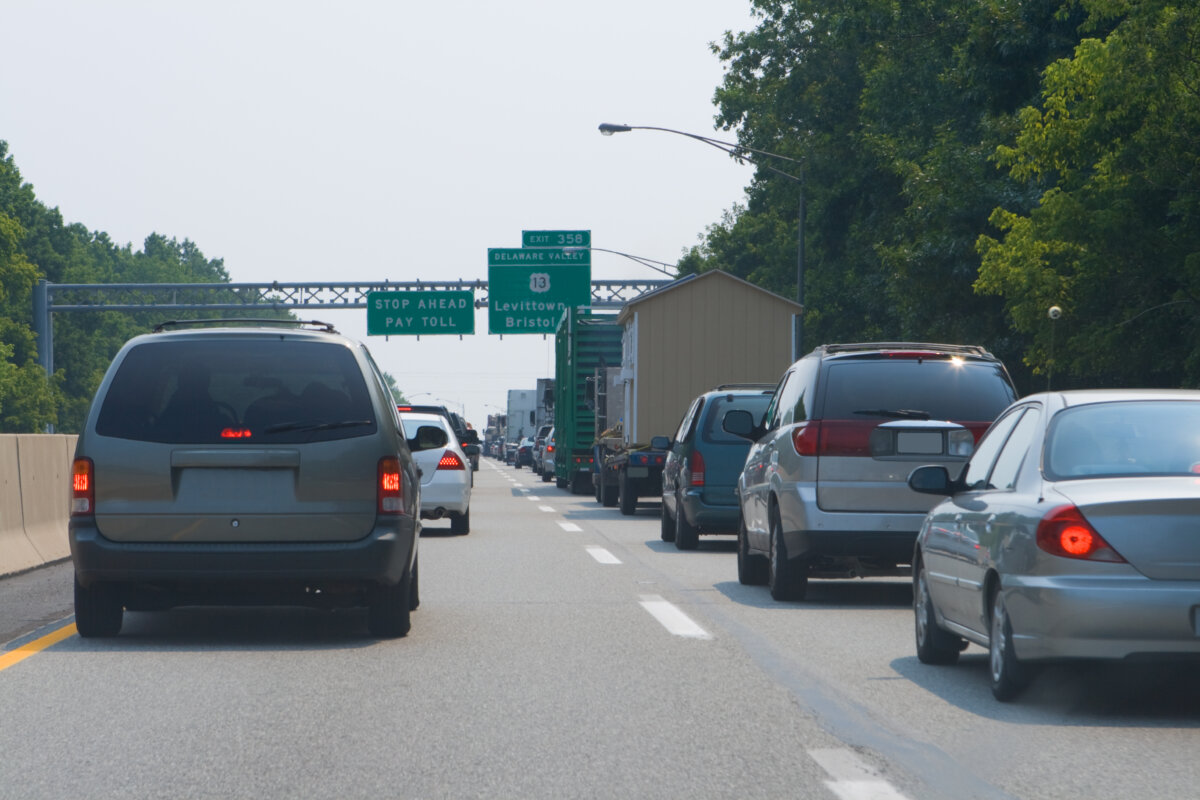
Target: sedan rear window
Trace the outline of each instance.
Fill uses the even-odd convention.
[[[280,339],[247,340],[213,339],[204,341],[151,342],[128,351],[103,399],[95,430],[99,435],[150,442],[202,444],[231,443],[299,443],[356,437],[375,433],[376,421],[362,372],[351,351],[338,344]]]
[[[999,364],[956,359],[905,358],[886,361],[876,359],[849,361],[831,364],[826,373],[822,416],[827,419],[866,420],[920,419],[960,421],[991,421],[1016,399],[1015,392]]]
[[[1120,402],[1088,404],[1064,410],[1056,415],[1048,432],[1045,459],[1045,469],[1049,479],[1064,480],[1101,476],[1184,475],[1200,473],[1200,403],[1185,401]]]

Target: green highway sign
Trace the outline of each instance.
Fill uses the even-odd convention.
[[[542,266],[577,265],[590,266],[590,250],[585,248],[563,247],[547,247],[543,248],[488,248],[488,267],[519,266]]]
[[[539,230],[535,231],[525,230],[522,234],[522,247],[526,248],[543,247],[590,247],[590,230]]]
[[[488,294],[489,299],[488,332],[494,334],[554,334],[563,311],[569,306],[591,305],[591,283],[590,264],[569,264],[554,266],[538,264],[499,266],[491,264],[493,249],[489,249]]]
[[[367,293],[367,335],[406,335],[475,334],[474,291],[466,290],[434,291],[410,290],[392,292],[374,291]]]

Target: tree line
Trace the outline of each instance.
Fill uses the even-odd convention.
[[[712,45],[727,69],[715,96],[718,126],[735,132],[740,145],[797,159],[799,164],[748,154],[758,165],[745,203],[728,211],[679,262],[686,273],[721,268],[785,296],[795,297],[799,185],[760,166],[766,162],[803,180],[805,203],[805,343],[910,339],[983,344],[1005,360],[1024,393],[1052,386],[1200,386],[1200,246],[1200,4],[1152,0],[751,0],[757,25]],[[1047,316],[1051,305],[1064,311],[1057,322]]]

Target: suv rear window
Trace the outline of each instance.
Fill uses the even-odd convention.
[[[105,395],[95,428],[99,435],[150,442],[201,444],[230,443],[299,443],[356,437],[375,433],[376,421],[360,366],[350,350],[339,344],[278,339],[248,340],[223,340],[152,342],[129,350]]]
[[[1001,366],[994,363],[953,359],[905,358],[892,360],[849,360],[839,363],[830,363],[825,377],[823,419],[867,419],[878,417],[886,421],[892,412],[915,412],[927,414],[927,419],[959,421],[992,421],[1017,398]]]

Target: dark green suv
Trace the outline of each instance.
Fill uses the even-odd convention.
[[[747,440],[722,430],[722,421],[727,411],[744,410],[759,419],[770,403],[774,388],[773,384],[728,384],[696,397],[684,416],[669,449],[663,472],[663,496],[661,509],[662,541],[674,542],[679,550],[696,549],[700,534],[736,534],[739,513],[737,485],[750,444]]]
[[[261,321],[251,326],[200,327],[174,322],[127,342],[111,363],[91,407],[75,453],[69,541],[75,570],[76,627],[82,637],[117,635],[125,610],[157,610],[179,605],[247,604],[278,605],[367,606],[369,630],[380,636],[405,636],[419,599],[417,579],[420,485],[412,451],[444,446],[448,437],[442,426],[423,426],[406,440],[384,381],[365,347],[323,324]]]

